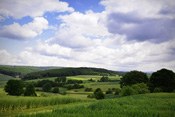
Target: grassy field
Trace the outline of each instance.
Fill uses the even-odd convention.
[[[97,101],[90,104],[89,105],[85,104],[65,107],[63,108],[57,108],[53,109],[49,112],[44,112],[33,114],[28,114],[22,115],[24,114],[19,114],[17,115],[21,117],[26,116],[36,117],[34,116],[47,117],[52,116],[57,117],[58,115],[62,117],[110,117],[159,117],[174,117],[175,115],[175,94],[173,93],[156,93],[152,94],[136,95],[133,96],[123,97],[115,99],[110,99]]]
[[[62,117],[110,117],[118,117],[122,116],[127,117],[133,117],[137,116],[146,117],[175,117],[175,93],[154,93],[137,95],[122,97],[119,95],[112,95],[114,94],[105,95],[105,99],[101,100],[91,99],[87,98],[87,95],[92,94],[95,89],[101,88],[104,93],[109,88],[120,88],[119,82],[91,82],[87,80],[92,79],[96,81],[100,79],[103,76],[91,75],[83,75],[73,76],[67,77],[67,80],[83,80],[84,83],[80,84],[85,86],[84,88],[67,90],[66,88],[59,87],[60,92],[66,91],[66,95],[63,95],[56,93],[37,91],[37,97],[11,96],[7,95],[7,94],[3,89],[7,81],[13,77],[3,75],[0,75],[0,113],[0,117],[17,116],[24,117],[22,116],[33,117],[39,116],[42,117],[47,117],[52,116],[57,117],[58,115]],[[120,80],[121,77],[117,76],[110,76],[109,79],[114,80]],[[94,90],[90,92],[84,92],[85,88],[92,88]],[[36,79],[34,80],[29,80],[26,82],[36,82],[44,79]],[[49,80],[53,80],[57,77],[43,78]],[[41,90],[41,86],[40,88],[35,88]]]

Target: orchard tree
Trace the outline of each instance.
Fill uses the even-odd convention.
[[[35,88],[34,88],[33,84],[29,84],[26,88],[25,93],[24,91],[24,96],[37,96],[35,92]]]
[[[134,84],[141,83],[148,83],[149,80],[146,74],[140,71],[130,71],[132,72],[128,72],[122,77],[124,78],[121,78],[120,84],[121,88],[124,86],[128,86],[129,85],[130,86]]]
[[[21,80],[9,80],[5,86],[4,90],[10,95],[19,96],[22,94],[23,94],[23,84]]]
[[[158,71],[153,73],[150,78],[150,81],[149,86],[152,93],[155,89],[156,87],[156,91],[158,88],[161,89],[161,91],[166,92],[173,92],[171,91],[175,90],[175,73],[173,71],[166,69],[162,69]]]

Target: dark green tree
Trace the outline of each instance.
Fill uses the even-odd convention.
[[[129,85],[130,86],[137,83],[143,83],[141,82],[146,83],[148,83],[149,80],[146,74],[140,71],[130,71],[132,72],[128,72],[123,76],[125,77],[121,78],[120,85],[121,89],[123,86],[128,86]]]
[[[166,69],[162,69],[158,71],[153,73],[150,78],[150,81],[149,85],[151,92],[153,92],[155,88],[159,88],[164,92],[173,92],[171,91],[175,90],[175,73],[173,71]]]
[[[37,96],[35,92],[35,88],[34,88],[33,84],[29,84],[26,88],[25,93],[24,91],[24,96]]]
[[[103,76],[100,80],[100,82],[108,82],[108,77],[107,76]]]
[[[58,76],[55,80],[55,82],[60,83],[61,82],[61,78],[59,77]]]
[[[94,97],[99,100],[100,99],[104,99],[105,97],[105,95],[100,88],[97,88],[94,92]]]
[[[53,92],[54,93],[59,93],[59,88],[58,87],[54,87]]]
[[[23,82],[20,80],[9,80],[5,86],[4,90],[10,95],[21,96],[19,95],[23,94]]]
[[[118,94],[122,91],[120,90],[122,89],[116,88],[114,92],[114,95],[120,95]]]
[[[62,82],[66,82],[66,77],[64,76],[61,78]]]
[[[106,92],[106,94],[113,94],[113,92],[111,88],[109,88]]]
[[[45,92],[50,92],[52,87],[50,83],[46,83],[42,86],[42,90]]]

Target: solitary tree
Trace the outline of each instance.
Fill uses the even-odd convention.
[[[149,81],[149,80],[146,74],[140,71],[133,71],[126,73],[123,78],[121,78],[120,84],[122,89],[123,86],[128,86],[129,85],[130,86],[137,83],[143,83],[141,82],[146,83]]]
[[[52,87],[50,83],[46,83],[42,86],[42,90],[45,92],[50,92],[50,91]]]
[[[158,71],[153,73],[150,78],[150,81],[149,86],[152,93],[156,87],[156,91],[158,88],[160,89],[164,92],[173,92],[171,91],[175,90],[175,73],[173,71],[165,69],[162,69]]]
[[[9,80],[5,86],[4,90],[10,95],[20,96],[23,92],[23,84],[21,80]]]
[[[29,84],[26,88],[25,93],[24,91],[24,96],[37,96],[35,92],[35,88],[34,88],[33,84]]]

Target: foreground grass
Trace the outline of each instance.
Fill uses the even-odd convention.
[[[0,100],[0,111],[1,113],[10,112],[16,110],[22,110],[34,108],[38,108],[47,106],[56,105],[65,104],[81,102],[89,102],[94,100],[86,99],[76,98],[64,96],[60,97],[59,96],[43,97],[21,97],[11,96],[7,96],[5,97],[1,97]]]
[[[40,116],[44,117],[55,116],[55,117],[59,115],[59,116],[64,117],[80,117],[78,116],[87,117],[113,117],[118,117],[122,116],[127,117],[138,117],[136,116],[143,117],[174,117],[175,115],[175,94],[173,93],[155,93],[153,94],[137,95],[119,98],[117,99],[112,99],[102,100],[89,105],[90,106],[86,106],[82,105],[68,108],[58,109],[60,108],[54,109],[53,108],[52,112],[38,113],[37,114],[25,115],[26,116]],[[25,116],[23,115],[19,115],[20,117]]]

